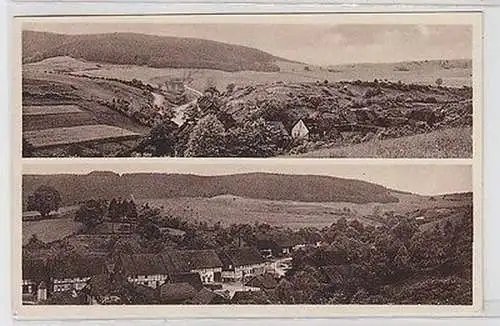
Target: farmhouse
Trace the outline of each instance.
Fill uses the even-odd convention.
[[[169,282],[170,283],[188,283],[192,286],[197,290],[201,290],[203,288],[203,284],[202,282],[199,274],[195,272],[191,273],[192,272],[189,272],[185,273],[179,273],[170,275]]]
[[[28,259],[24,258],[22,262],[22,290],[23,302],[32,302],[32,303],[45,300],[47,299],[47,284],[50,279],[48,275],[48,269],[46,263],[46,261],[40,258],[30,258]]]
[[[217,282],[221,282],[221,276],[223,264],[214,250],[172,250],[174,251],[169,251],[162,254],[162,258],[165,263],[170,265],[173,273],[181,273],[190,272],[199,274],[203,284],[209,284]]]
[[[54,293],[59,292],[75,290],[81,290],[85,287],[92,276],[102,274],[105,269],[105,258],[102,256],[84,256],[73,259],[57,259],[53,264],[52,276],[53,290]]]
[[[257,238],[256,246],[259,251],[263,257],[277,257],[286,256],[290,254],[294,249],[303,244],[301,242],[300,240],[290,236],[266,235],[258,235]]]
[[[301,119],[294,125],[291,131],[291,134],[293,138],[298,139],[308,139],[309,135],[309,130],[302,119]]]
[[[186,91],[185,87],[184,82],[182,79],[178,78],[173,78],[165,82],[165,86],[161,88],[164,91],[164,95],[167,100],[172,103],[176,104],[180,104],[185,100],[186,96]]]
[[[156,288],[167,281],[172,268],[169,264],[164,262],[161,255],[149,254],[136,254],[132,255],[124,255],[120,257],[116,267],[127,279],[131,283],[139,285],[144,285],[152,288]]]
[[[255,275],[263,274],[265,271],[266,264],[260,253],[254,247],[242,247],[235,249],[223,249],[219,251],[219,256],[223,264],[222,275],[222,280],[227,282],[242,281]]]

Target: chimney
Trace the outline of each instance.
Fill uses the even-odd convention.
[[[38,286],[37,291],[37,301],[42,301],[47,300],[47,287],[45,282],[43,281],[42,280]]]

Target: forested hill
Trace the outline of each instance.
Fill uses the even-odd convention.
[[[279,71],[279,66],[274,63],[278,61],[288,61],[263,51],[249,47],[201,39],[149,35],[133,33],[116,33],[77,35],[56,34],[45,32],[23,31],[22,50],[23,63],[35,62],[52,57],[65,56],[96,62],[115,64],[145,65],[155,67],[214,69],[226,71],[240,71],[244,70],[263,71]]]
[[[57,189],[61,194],[63,205],[72,205],[84,200],[100,198],[109,199],[119,197],[127,198],[131,195],[138,199],[184,197],[210,197],[227,194],[256,199],[281,200],[288,200],[308,202],[342,202],[365,203],[374,202],[385,203],[397,201],[389,189],[382,186],[363,181],[324,176],[302,175],[287,175],[263,173],[256,173],[215,176],[202,176],[182,174],[155,174],[147,173],[118,175],[110,172],[93,172],[87,175],[23,175],[23,198],[25,202],[28,195],[41,185],[48,185]]]

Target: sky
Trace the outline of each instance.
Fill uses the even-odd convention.
[[[257,23],[141,23],[132,22],[124,23],[54,23],[50,22],[38,23],[25,23],[22,29],[71,34],[86,34],[120,32],[131,32],[157,35],[200,38],[253,47],[287,59],[317,65],[330,65],[365,62],[392,62],[439,59],[472,59],[472,25],[398,24],[336,24],[333,17],[330,22],[324,23],[297,24],[285,23],[281,24]]]
[[[144,161],[131,167],[129,163],[122,161],[118,163],[114,160],[105,160],[97,165],[83,162],[73,162],[69,164],[64,161],[40,165],[24,165],[23,174],[53,174],[66,173],[85,174],[95,171],[112,171],[116,173],[132,173],[149,172],[206,175],[218,175],[242,173],[259,172],[290,174],[306,174],[323,175],[362,180],[382,185],[396,190],[407,191],[423,195],[434,195],[439,194],[472,191],[472,167],[467,164],[395,164],[386,163],[382,164],[356,163],[335,163],[328,160],[247,160],[243,163],[239,160],[202,159],[193,161],[189,159],[179,159],[166,162],[158,160]]]

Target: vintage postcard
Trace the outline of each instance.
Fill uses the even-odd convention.
[[[207,15],[48,17],[19,17],[14,20],[13,57],[12,143],[14,149],[12,230],[13,244],[12,291],[15,315],[20,318],[268,318],[361,316],[451,316],[480,314],[482,307],[481,221],[482,181],[482,78],[481,13],[381,14]]]
[[[18,42],[19,121],[21,120],[23,157],[296,157],[341,158],[473,158],[475,123],[481,107],[481,17],[479,13],[437,14],[242,15],[200,16],[29,18],[20,19],[15,37]]]
[[[133,166],[128,163],[108,163],[99,167],[86,163],[55,163],[25,164],[22,177],[22,191],[19,208],[23,213],[17,221],[18,251],[15,294],[19,310],[41,315],[55,310],[60,317],[93,316],[105,313],[114,316],[226,317],[237,316],[281,317],[330,316],[341,313],[357,315],[388,313],[469,314],[480,307],[479,230],[477,186],[473,184],[473,168],[469,163],[439,164],[333,163],[322,160],[306,163],[299,159],[284,166],[263,160],[246,166],[208,162],[154,162]]]

